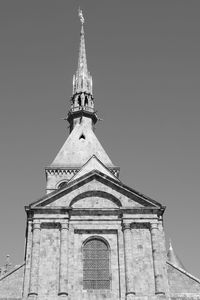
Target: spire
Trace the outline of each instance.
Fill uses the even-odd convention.
[[[70,133],[67,139],[57,154],[50,166],[45,169],[46,175],[47,185],[46,189],[47,193],[51,192],[67,182],[77,173],[81,171],[78,176],[79,176],[85,172],[89,172],[93,169],[96,169],[113,178],[114,179],[119,177],[119,168],[114,165],[100,143],[94,132],[94,125],[98,119],[94,107],[94,99],[92,93],[92,78],[88,71],[87,64],[85,44],[84,27],[83,29],[84,20],[82,11],[79,8],[79,15],[81,23],[80,45],[79,50],[78,67],[73,79],[73,91],[70,103],[71,105],[66,119],[69,123]]]
[[[92,93],[93,93],[92,88],[92,77],[89,72],[87,67],[87,63],[85,43],[85,38],[84,27],[83,25],[85,21],[83,15],[82,11],[79,7],[79,16],[81,23],[80,41],[79,54],[77,71],[73,77],[73,86],[71,102],[71,107],[68,116],[68,121],[70,124],[70,132],[73,129],[78,117],[82,117],[83,115],[91,119],[93,125],[97,122],[97,117],[94,110],[94,99]]]
[[[87,68],[87,62],[85,44],[85,37],[83,23],[84,25],[84,20],[82,10],[81,11],[79,7],[79,15],[81,23],[80,43],[79,51],[78,66],[77,70],[74,76],[73,77],[73,96],[75,93],[84,92],[85,92],[89,94],[92,94],[92,78]]]
[[[185,268],[180,260],[174,251],[173,247],[172,246],[171,239],[169,242],[169,249],[167,255],[168,261],[175,266],[182,269],[186,269]]]

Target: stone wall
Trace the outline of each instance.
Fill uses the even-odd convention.
[[[59,228],[52,224],[48,224],[41,226],[40,249],[40,257],[39,270],[38,293],[41,298],[50,296],[56,298],[58,294],[59,288],[58,284],[59,280],[59,264],[60,236],[60,232]]]
[[[143,294],[143,295],[147,294],[151,295],[155,294],[154,274],[153,267],[152,249],[151,240],[151,236],[149,228],[142,228],[142,226],[140,227],[131,229],[132,235],[132,246],[133,256],[132,254],[133,260],[132,266],[133,272],[133,279],[135,283],[135,290],[136,294]]]

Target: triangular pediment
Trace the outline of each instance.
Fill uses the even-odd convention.
[[[52,207],[51,208],[61,207],[70,208],[68,207],[75,208],[120,208],[120,207],[129,209],[134,208],[156,208],[158,209],[163,208],[161,204],[143,195],[128,187],[119,181],[110,177],[109,176],[98,171],[94,170],[74,180],[64,187],[44,196],[44,197],[33,203],[28,208]]]
[[[119,179],[111,173],[111,171],[97,158],[94,154],[85,164],[80,170],[80,171],[73,176],[70,180],[69,183],[75,180],[76,180],[81,177],[92,171],[96,170],[110,177],[115,180],[119,181]]]

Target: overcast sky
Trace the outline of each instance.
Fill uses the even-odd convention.
[[[0,168],[0,194],[1,198],[0,215],[0,266],[4,263],[5,255],[10,253],[13,264],[20,264],[24,258],[24,242],[26,219],[24,206],[38,199],[45,191],[45,180],[44,167],[50,164],[67,137],[68,133],[68,125],[62,120],[67,114],[72,88],[72,76],[77,68],[80,27],[77,11],[80,3],[84,13],[88,67],[93,77],[95,102],[99,117],[104,120],[98,123],[95,132],[113,162],[121,167],[121,180],[126,184],[167,206],[165,217],[166,238],[171,237],[174,248],[188,271],[200,278],[200,265],[199,261],[200,241],[199,231],[200,225],[199,213],[200,209],[199,189],[200,183],[200,117],[200,20],[199,16],[200,1],[170,0],[166,1],[154,0],[108,0],[95,1],[37,0],[0,0]]]

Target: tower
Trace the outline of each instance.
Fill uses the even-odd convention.
[[[47,193],[48,193],[60,187],[69,181],[83,166],[93,155],[92,164],[96,160],[104,164],[112,174],[117,177],[119,176],[119,167],[114,166],[112,162],[101,145],[94,133],[94,126],[98,120],[98,119],[95,109],[92,84],[92,77],[88,71],[86,55],[84,27],[83,26],[84,20],[81,16],[81,24],[80,41],[78,63],[77,70],[73,78],[72,96],[70,102],[70,108],[66,120],[69,122],[70,134],[63,146],[58,153],[50,166],[46,168],[47,188]]]
[[[0,300],[7,299],[30,300],[73,300],[78,299],[89,300],[141,300],[172,299],[200,299],[200,281],[186,271],[180,263],[171,246],[167,257],[163,224],[163,216],[165,208],[162,204],[138,192],[122,183],[119,177],[119,168],[114,165],[99,142],[94,132],[94,125],[98,120],[95,110],[91,75],[88,71],[85,46],[84,19],[81,11],[79,12],[81,23],[80,45],[77,71],[73,77],[73,90],[70,102],[70,108],[66,119],[69,123],[70,132],[66,141],[49,167],[45,168],[46,180],[46,194],[41,198],[25,207],[27,215],[27,221],[25,251],[25,262],[0,278]]]

